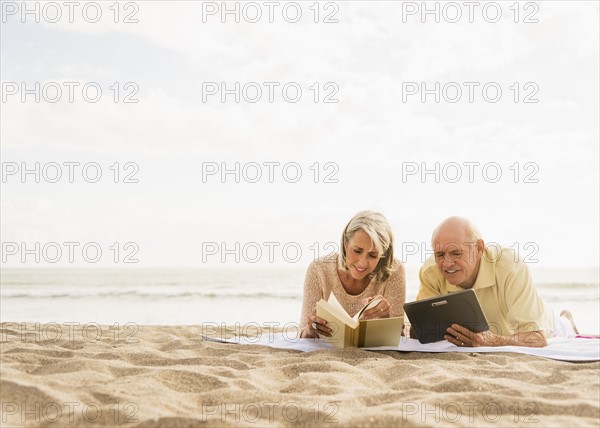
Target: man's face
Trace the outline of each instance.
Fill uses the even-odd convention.
[[[471,288],[474,284],[478,273],[480,262],[483,252],[484,244],[482,240],[475,242],[470,242],[467,231],[462,228],[449,226],[443,226],[436,234],[433,239],[434,253],[436,263],[445,279],[450,283],[466,289]]]

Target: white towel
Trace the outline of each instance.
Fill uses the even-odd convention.
[[[600,340],[596,339],[573,338],[569,339],[556,337],[548,339],[548,345],[543,348],[534,348],[514,346],[484,347],[458,347],[446,341],[427,344],[421,344],[418,340],[402,337],[398,346],[391,346],[368,348],[360,348],[364,350],[381,351],[388,351],[392,350],[404,352],[469,352],[483,353],[492,352],[509,352],[527,354],[556,360],[569,361],[600,361]],[[230,343],[267,346],[275,348],[296,350],[306,352],[335,348],[321,339],[300,339],[280,333],[274,333],[256,338],[236,337],[223,337],[219,338],[203,336],[205,340]]]

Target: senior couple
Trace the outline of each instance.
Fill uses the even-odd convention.
[[[495,247],[487,247],[479,232],[466,218],[450,217],[442,222],[432,233],[433,255],[425,262],[419,273],[420,285],[417,300],[443,295],[472,288],[476,293],[489,324],[495,328],[477,334],[462,326],[454,324],[448,328],[445,339],[458,346],[509,346],[544,347],[550,337],[572,337],[578,334],[570,312],[564,310],[559,317],[551,310],[537,292],[525,263],[515,259],[511,250]],[[327,299],[332,292],[351,317],[373,298],[383,297],[377,306],[363,313],[362,319],[384,318],[402,316],[405,299],[405,272],[402,263],[394,258],[392,229],[382,213],[364,210],[353,217],[343,231],[339,253],[334,258],[330,255],[312,262],[306,273],[301,320],[301,338],[310,338],[330,335],[331,331],[325,320],[315,316],[316,303],[322,298]]]

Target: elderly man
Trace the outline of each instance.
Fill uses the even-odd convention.
[[[464,327],[454,324],[448,328],[445,339],[459,346],[502,346],[506,345],[536,347],[547,346],[546,338],[556,336],[574,336],[576,332],[570,313],[566,310],[558,318],[538,294],[525,263],[515,259],[513,251],[497,247],[486,247],[480,233],[468,220],[458,217],[450,217],[442,222],[433,232],[432,241],[434,255],[427,260],[420,270],[420,288],[417,298],[419,300],[472,288],[476,293],[490,327],[488,331],[475,333]]]

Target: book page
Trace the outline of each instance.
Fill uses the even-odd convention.
[[[331,337],[321,336],[322,340],[323,339],[337,348],[344,348],[353,345],[354,336],[353,333],[354,328],[358,329],[358,323],[354,326],[350,326],[340,315],[340,311],[325,300],[321,300],[317,303],[316,310],[317,316],[326,320],[327,322],[327,326],[332,329]],[[346,319],[353,323],[354,321],[344,312]],[[358,335],[355,339],[358,340]]]
[[[339,302],[333,293],[334,292],[331,292],[327,302],[337,309],[347,314],[347,313],[343,307]]]
[[[318,303],[322,303],[326,304],[321,307],[326,307],[329,312],[337,317],[339,320],[348,325],[352,328],[356,328],[358,325],[358,321],[354,320],[346,311],[336,298],[332,292],[327,301],[322,300]]]

